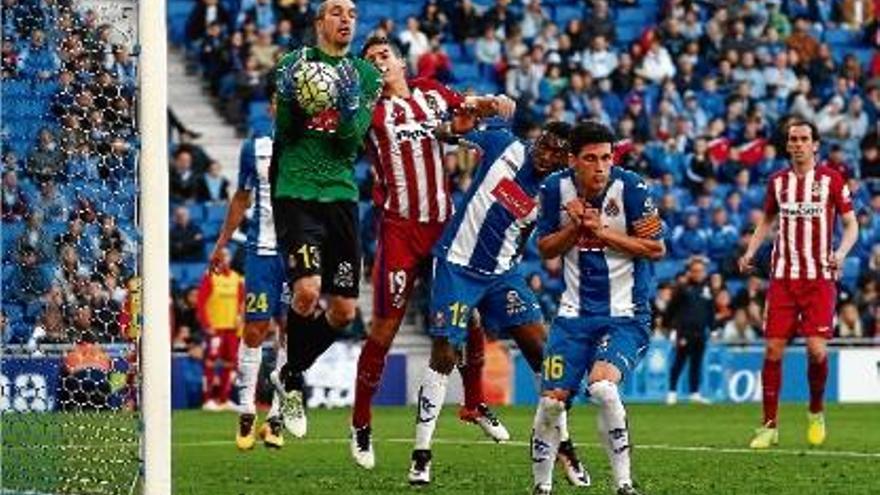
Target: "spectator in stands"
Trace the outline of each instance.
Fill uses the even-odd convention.
[[[195,224],[191,222],[189,210],[186,207],[180,206],[174,209],[173,222],[170,234],[170,254],[172,261],[200,261],[204,259],[204,238],[201,229]]]
[[[453,80],[453,69],[451,61],[448,55],[441,44],[439,36],[434,36],[430,42],[430,50],[419,58],[417,65],[417,76],[423,78],[433,79],[445,84],[450,84]]]
[[[82,303],[74,309],[73,328],[76,342],[73,348],[65,355],[61,372],[61,383],[58,395],[58,401],[62,411],[77,411],[102,410],[107,408],[111,389],[108,376],[112,369],[112,361],[97,341],[97,337],[91,327],[91,311],[88,305]]]
[[[237,21],[237,26],[240,27],[246,23],[253,23],[260,34],[273,32],[276,24],[275,15],[272,3],[268,0],[255,0],[252,7],[241,12]]]
[[[295,0],[292,2],[280,2],[279,11],[280,15],[283,20],[290,20],[292,37],[288,49],[293,49],[298,47],[305,43],[307,37],[312,36],[308,33],[312,28],[313,19],[314,13],[311,7],[309,0]]]
[[[199,42],[204,38],[211,23],[218,22],[224,26],[229,26],[231,21],[230,16],[226,8],[217,0],[200,0],[191,13],[187,21],[186,32],[188,41],[192,43]]]
[[[581,49],[597,36],[602,36],[610,43],[616,42],[616,29],[610,11],[607,0],[592,0],[592,11],[585,10],[583,25],[583,44],[579,45]]]
[[[708,237],[705,231],[700,228],[700,221],[699,212],[696,207],[687,207],[685,212],[683,225],[679,225],[672,231],[671,253],[675,258],[684,259],[696,255],[702,255],[706,254],[708,247]]]
[[[809,19],[805,16],[796,16],[795,19],[793,32],[786,40],[786,46],[796,51],[800,60],[808,64],[816,57],[819,50],[819,42],[810,33],[810,24]]]
[[[456,4],[451,16],[451,21],[450,25],[452,33],[454,39],[460,43],[467,41],[471,41],[479,35],[482,24],[480,16],[472,0],[459,0]]]
[[[45,178],[52,179],[56,178],[63,169],[64,165],[64,154],[60,148],[54,134],[47,127],[40,131],[38,144],[36,149],[31,155],[28,161],[28,174],[35,179],[39,180]]]
[[[750,323],[745,309],[739,308],[734,313],[733,318],[724,325],[721,334],[721,341],[727,343],[745,343],[754,342],[758,337],[756,330]]]
[[[865,336],[865,332],[862,321],[860,317],[857,305],[854,302],[848,301],[840,305],[838,312],[836,336],[844,338],[861,338]]]
[[[39,195],[36,199],[33,211],[42,215],[42,217],[56,219],[67,218],[71,208],[70,202],[58,189],[53,179],[45,179],[40,182],[39,189]]]
[[[739,238],[736,228],[728,222],[728,217],[726,209],[722,206],[717,206],[712,213],[712,223],[708,231],[707,252],[711,260],[717,263],[722,263],[725,257],[736,248]]]
[[[16,241],[16,252],[21,254],[23,247],[28,246],[36,251],[38,263],[46,263],[54,259],[55,253],[53,241],[43,227],[44,217],[41,212],[34,212],[26,216],[26,223],[25,228],[21,235]]]
[[[3,222],[15,222],[23,220],[28,213],[28,201],[25,194],[19,185],[18,176],[14,170],[4,170],[2,181],[2,218]]]
[[[409,68],[411,72],[416,72],[419,58],[430,50],[430,43],[428,37],[420,29],[419,20],[415,17],[408,17],[406,23],[406,30],[399,34],[398,40],[406,56]]]
[[[669,53],[658,38],[651,42],[650,48],[643,58],[639,68],[635,70],[637,75],[657,84],[661,83],[664,79],[676,76],[676,68]]]
[[[861,150],[860,170],[862,179],[867,179],[880,181],[880,144],[878,144],[878,139],[874,136],[869,136],[862,141]],[[873,186],[875,195],[880,191],[880,182]]]
[[[734,310],[731,296],[727,289],[722,287],[713,297],[714,319],[712,329],[713,330],[724,327],[734,316]]]
[[[671,325],[676,331],[676,355],[670,373],[669,392],[667,396],[667,404],[674,404],[677,400],[676,390],[679,377],[686,361],[689,365],[689,379],[690,401],[700,403],[709,402],[699,393],[703,357],[707,335],[714,328],[715,320],[714,306],[710,290],[706,283],[707,274],[705,261],[699,258],[693,258],[689,261],[686,277],[686,284],[678,287],[668,309]]]
[[[496,31],[496,36],[500,39],[505,39],[513,28],[519,24],[519,20],[515,13],[509,9],[510,0],[495,0],[495,4],[485,12],[482,18],[482,23],[484,27],[491,27]]]
[[[590,73],[594,78],[599,79],[609,77],[617,67],[618,63],[618,59],[617,55],[614,51],[609,49],[607,41],[605,37],[601,35],[596,35],[591,42],[591,48],[581,54],[581,64],[582,68]]]
[[[196,194],[196,198],[198,202],[209,202],[228,201],[228,196],[229,180],[222,175],[221,166],[218,162],[214,161],[209,165],[207,173],[199,181]]]
[[[121,85],[129,91],[132,91],[137,82],[137,76],[135,63],[130,56],[129,52],[123,45],[117,45],[113,47],[113,57],[112,62],[107,64],[105,68],[115,79]]]
[[[276,60],[280,51],[279,47],[273,43],[272,33],[269,31],[260,31],[257,37],[256,43],[251,48],[251,55],[256,61],[258,72],[265,73],[273,69]]]
[[[494,29],[487,27],[484,32],[483,36],[478,39],[475,43],[474,54],[477,62],[482,74],[485,76],[493,74],[496,66],[501,60],[502,50],[502,46],[495,35]]]
[[[80,262],[80,258],[75,247],[70,244],[63,244],[59,250],[58,260],[59,264],[55,269],[52,280],[52,284],[60,287],[64,294],[73,294],[77,289],[81,277],[86,277],[89,273],[89,269]]]
[[[2,44],[2,49],[0,49],[0,57],[2,57],[2,65],[0,65],[0,73],[3,79],[11,79],[17,77],[20,67],[20,61],[17,49],[14,42],[11,38],[4,38]]]
[[[549,17],[546,11],[541,5],[541,0],[529,0],[525,8],[520,24],[520,28],[524,39],[531,41],[540,33],[546,23],[550,22]]]
[[[197,189],[200,179],[198,175],[192,170],[192,155],[187,150],[179,150],[174,154],[170,177],[170,197],[173,202],[189,202],[196,199]]]
[[[30,42],[21,52],[19,59],[21,70],[23,76],[32,79],[46,80],[52,77],[60,67],[60,61],[55,48],[52,43],[47,43],[45,34],[41,29],[36,29],[31,32],[30,38]]]
[[[223,26],[220,22],[214,21],[208,25],[205,35],[200,44],[199,51],[199,62],[204,75],[207,79],[215,84],[219,77],[225,73],[224,49],[225,41],[224,37]]]
[[[448,24],[448,20],[445,13],[441,9],[436,0],[428,0],[425,4],[420,20],[420,29],[427,35],[429,39],[439,36],[446,32]]]
[[[37,252],[31,246],[24,246],[20,252],[18,262],[12,266],[8,276],[4,275],[4,300],[30,305],[38,303],[41,297],[46,293],[50,286],[50,279],[43,266],[39,265]]]
[[[540,95],[539,88],[543,73],[540,67],[534,64],[531,56],[527,55],[523,55],[518,61],[510,61],[511,66],[507,71],[505,85],[507,95],[519,101],[526,102],[532,102]]]
[[[186,349],[191,356],[201,360],[203,356],[203,348],[204,336],[202,328],[197,315],[198,289],[194,287],[185,290],[182,296],[175,299],[174,312],[174,321],[176,325],[176,329],[174,341]]]

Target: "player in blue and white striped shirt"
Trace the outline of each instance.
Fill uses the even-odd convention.
[[[481,164],[460,208],[455,213],[434,249],[435,258],[430,307],[431,323],[429,331],[433,339],[432,356],[419,390],[415,443],[409,475],[410,484],[430,484],[431,440],[445,395],[448,376],[459,358],[473,310],[477,308],[484,328],[497,336],[512,336],[534,370],[540,370],[546,332],[537,300],[525,282],[525,276],[517,268],[523,248],[537,220],[540,184],[549,174],[566,166],[569,158],[568,137],[569,125],[561,123],[546,124],[540,137],[532,145],[519,141],[507,131],[475,131],[464,137],[481,150]],[[573,483],[587,485],[586,475],[572,448],[566,470]]]
[[[557,317],[552,325],[544,356],[543,391],[535,419],[532,440],[533,471],[536,494],[550,494],[552,487],[552,470],[559,442],[560,418],[571,390],[577,390],[584,375],[588,374],[588,392],[599,408],[599,432],[604,441],[620,495],[637,494],[630,475],[630,448],[625,410],[618,391],[618,383],[635,367],[647,348],[651,321],[649,287],[652,282],[650,262],[664,256],[663,225],[651,200],[647,186],[637,174],[612,165],[614,134],[603,125],[592,121],[578,124],[571,134],[572,167],[549,178],[543,187],[538,232],[538,246],[543,258],[562,256],[565,288]]]
[[[243,220],[249,208],[252,214],[247,229],[245,268],[245,326],[238,353],[238,373],[242,384],[239,425],[236,435],[236,444],[241,451],[251,449],[255,443],[256,431],[255,425],[256,417],[255,394],[262,357],[262,345],[271,328],[272,320],[281,329],[285,328],[285,322],[290,296],[287,288],[286,263],[277,250],[269,177],[273,140],[268,136],[254,136],[244,142],[240,151],[238,188],[230,202],[226,218],[211,256],[212,267],[216,265],[233,234]],[[277,391],[265,423],[259,433],[268,447],[279,448],[284,444],[281,426],[282,419],[293,435],[301,436],[305,435],[306,419],[302,405],[278,397]],[[286,347],[278,343],[275,371],[280,370],[286,361]]]

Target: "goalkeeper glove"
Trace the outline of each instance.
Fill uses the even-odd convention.
[[[349,120],[355,113],[360,105],[360,95],[361,91],[360,84],[359,75],[355,67],[349,59],[343,59],[336,67],[338,78],[337,86],[338,92],[338,106],[341,120]]]

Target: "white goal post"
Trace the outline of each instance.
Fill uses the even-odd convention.
[[[168,164],[167,85],[167,51],[166,0],[140,0],[138,4],[139,14],[139,122],[141,142],[140,163],[140,210],[143,239],[143,283],[142,386],[144,479],[143,490],[144,495],[171,495],[171,389],[170,376],[171,360],[169,303],[170,299],[168,206],[169,202]]]

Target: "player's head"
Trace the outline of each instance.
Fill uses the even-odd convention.
[[[319,46],[326,51],[332,51],[334,55],[347,53],[355,33],[357,14],[356,6],[352,0],[325,0],[318,6],[314,22]]]
[[[786,150],[793,164],[797,165],[812,164],[815,160],[815,156],[818,151],[819,145],[819,134],[817,126],[811,122],[800,119],[793,119],[784,127],[784,137],[786,145]]]
[[[532,151],[535,168],[538,172],[548,174],[565,167],[569,160],[570,151],[569,140],[569,135],[571,131],[571,127],[568,123],[554,121],[545,124],[535,142]]]
[[[571,164],[575,172],[578,182],[586,193],[596,193],[604,189],[608,181],[611,168],[613,164],[614,153],[613,144],[616,139],[611,129],[596,121],[587,120],[577,124],[571,132],[571,145],[572,155]]]
[[[366,42],[361,52],[361,56],[375,65],[383,75],[383,81],[386,86],[392,85],[405,80],[406,76],[406,64],[396,44],[384,36],[372,36]]]

